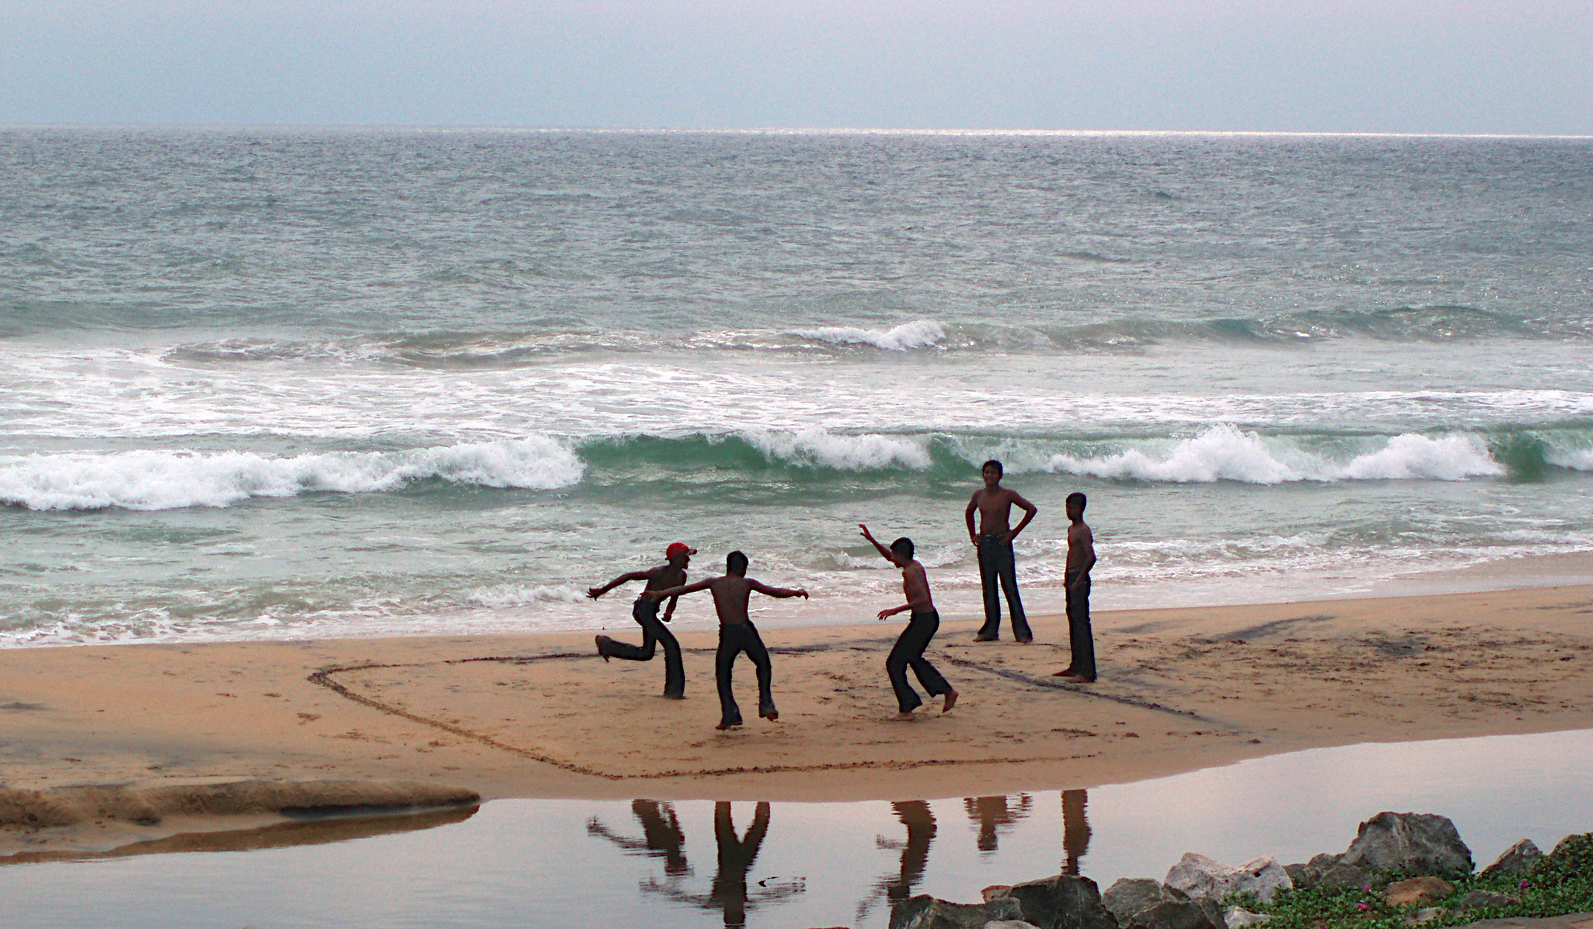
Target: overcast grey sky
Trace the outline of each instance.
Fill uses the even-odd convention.
[[[776,127],[1209,130],[1593,134],[1593,0],[1052,0],[677,0],[0,0],[0,124],[362,125],[735,128]]]

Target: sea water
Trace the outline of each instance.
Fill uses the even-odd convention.
[[[585,588],[659,562],[670,541],[695,545],[694,578],[718,571],[728,550],[745,550],[756,578],[811,590],[813,601],[771,601],[757,616],[772,623],[865,621],[900,598],[898,576],[856,533],[914,537],[944,614],[965,619],[978,612],[978,572],[963,513],[985,458],[1005,461],[1008,483],[1041,508],[1017,543],[1020,580],[1031,611],[1059,608],[1068,492],[1085,491],[1098,546],[1097,608],[1352,594],[1394,575],[1593,548],[1593,140],[1145,134],[4,129],[0,147],[0,645],[600,628],[629,622],[624,591],[591,604]],[[709,604],[686,602],[678,623],[711,626]]]
[[[0,913],[13,929],[169,929],[345,927],[349,929],[640,926],[668,929],[849,926],[855,929],[885,929],[892,905],[922,892],[960,903],[980,902],[982,888],[1076,872],[1105,889],[1120,877],[1165,879],[1169,868],[1191,850],[1234,866],[1267,855],[1285,864],[1347,849],[1360,823],[1381,811],[1435,813],[1451,818],[1479,870],[1524,837],[1548,853],[1565,835],[1593,830],[1593,798],[1585,775],[1593,761],[1593,731],[1343,747],[1282,755],[1137,783],[977,797],[843,803],[530,800],[493,801],[462,822],[421,830],[402,817],[367,824],[364,838],[321,845],[353,831],[347,823],[304,824],[295,842],[281,830],[237,838],[230,847],[254,851],[139,855],[80,862],[0,863]]]

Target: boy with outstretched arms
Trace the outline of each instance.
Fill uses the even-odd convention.
[[[677,640],[664,624],[671,620],[677,601],[671,597],[661,621],[658,615],[659,600],[647,597],[646,592],[683,585],[686,580],[686,567],[696,550],[679,541],[667,546],[665,564],[653,568],[622,574],[604,585],[587,589],[587,595],[595,600],[615,587],[630,581],[646,581],[644,592],[633,604],[633,617],[645,633],[641,646],[618,642],[605,635],[596,635],[596,647],[606,663],[610,658],[639,661],[651,660],[655,653],[655,644],[663,644],[666,677],[663,697],[683,699],[685,682],[681,651]]]
[[[1033,638],[1017,587],[1013,541],[1037,514],[1037,507],[1017,492],[1000,484],[1005,470],[1000,461],[992,459],[984,463],[981,472],[984,485],[974,493],[964,513],[971,543],[975,544],[983,591],[985,621],[976,636],[976,641],[994,641],[999,638],[1001,605],[997,587],[1005,597],[1011,618],[1014,636],[1019,643],[1028,644]],[[1025,513],[1015,528],[1010,525],[1010,512],[1015,505]],[[979,528],[975,530],[975,512],[979,514]]]
[[[722,713],[717,729],[723,730],[742,725],[742,717],[733,695],[731,684],[733,664],[738,655],[745,652],[755,665],[759,687],[760,703],[759,715],[771,721],[779,718],[772,697],[772,668],[768,652],[748,614],[748,605],[752,591],[776,598],[808,597],[806,590],[771,587],[746,576],[748,557],[738,550],[727,555],[727,571],[725,575],[687,585],[643,592],[644,596],[657,601],[667,597],[674,598],[702,590],[711,590],[719,623],[719,642],[716,654],[716,675]]]
[[[900,707],[895,720],[911,720],[915,709],[923,702],[906,678],[906,669],[910,667],[931,696],[944,695],[942,713],[949,712],[955,704],[959,694],[923,656],[939,625],[939,617],[932,600],[925,570],[914,558],[914,545],[909,538],[898,538],[888,549],[876,540],[865,525],[859,524],[862,536],[876,548],[882,556],[902,570],[904,593],[907,601],[904,605],[879,611],[879,620],[910,610],[909,623],[893,647],[886,661],[887,672]]]

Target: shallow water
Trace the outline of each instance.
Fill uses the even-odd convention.
[[[886,926],[891,902],[920,892],[971,903],[983,886],[1045,877],[1071,867],[1105,887],[1120,877],[1160,877],[1187,850],[1236,864],[1267,853],[1287,862],[1347,848],[1359,822],[1382,810],[1444,813],[1454,820],[1480,868],[1522,837],[1547,850],[1566,834],[1593,830],[1593,729],[1537,735],[1353,746],[1281,755],[1161,779],[1075,790],[901,802],[797,803],[522,800],[492,802],[461,823],[327,844],[241,852],[189,853],[0,867],[0,924],[12,929],[239,927],[535,927]]]

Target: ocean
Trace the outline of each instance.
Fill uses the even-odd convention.
[[[755,578],[812,591],[812,601],[764,601],[755,617],[767,623],[867,622],[900,599],[899,577],[857,534],[914,538],[944,616],[965,620],[979,613],[978,571],[962,515],[984,459],[997,457],[1040,515],[1017,541],[1019,580],[1031,612],[1060,609],[1068,492],[1085,491],[1101,560],[1094,575],[1097,609],[1354,595],[1403,575],[1593,550],[1593,139],[1063,133],[11,129],[0,136],[0,646],[633,628],[625,589],[592,603],[584,589],[660,561],[673,540],[698,547],[692,577],[718,573],[728,550],[747,552]],[[676,624],[711,629],[712,607],[704,597],[684,601]]]

